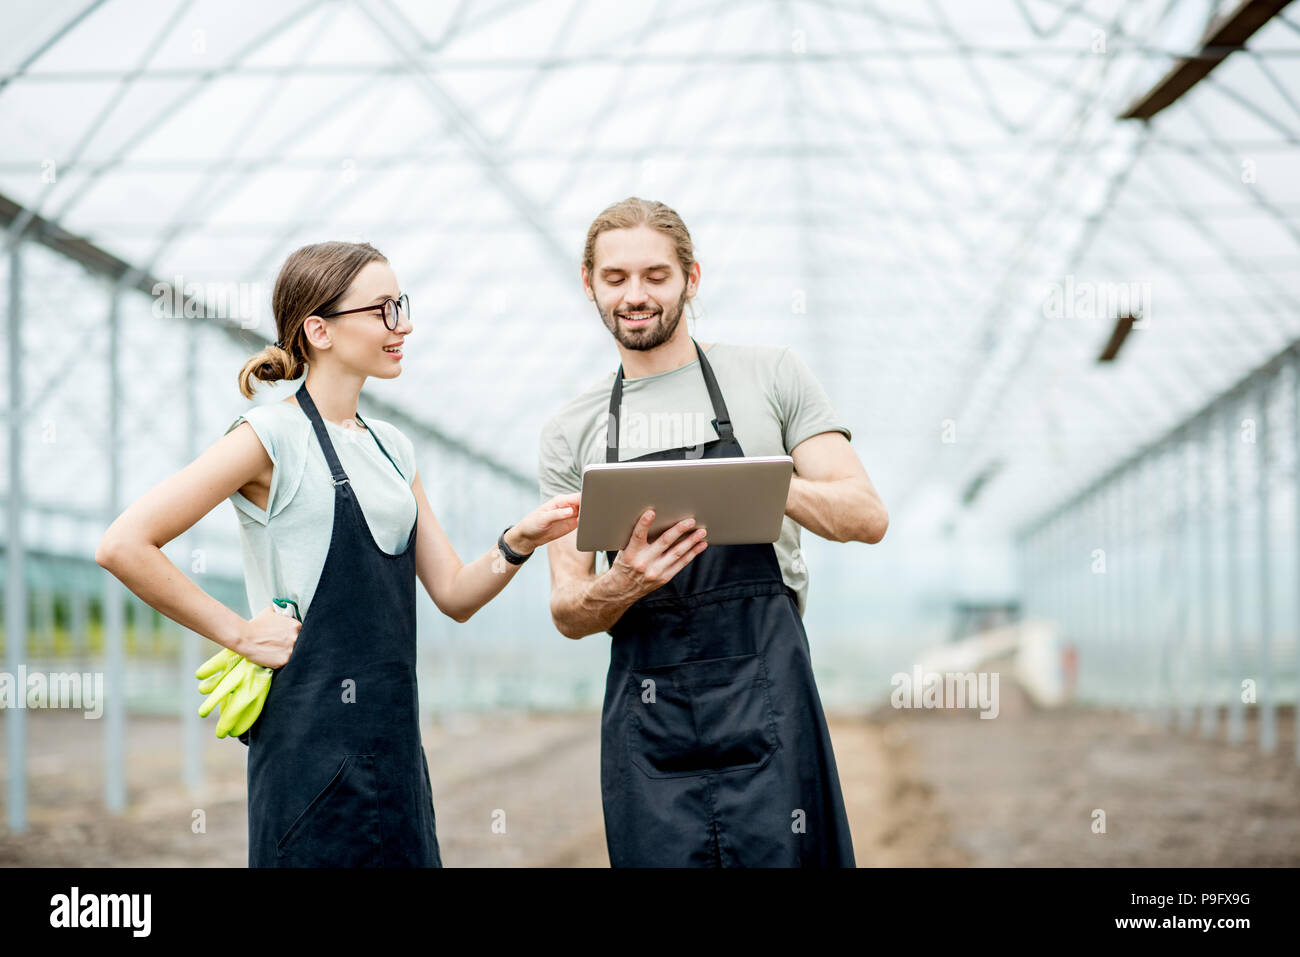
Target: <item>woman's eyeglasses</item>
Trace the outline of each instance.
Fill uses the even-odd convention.
[[[388,298],[378,304],[326,314],[317,314],[326,319],[349,314],[377,310],[382,310],[382,315],[387,329],[391,331],[396,329],[399,311],[409,319],[410,318],[409,295],[403,294],[398,299]]]

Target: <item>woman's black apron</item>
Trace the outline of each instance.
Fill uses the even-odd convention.
[[[309,417],[332,474],[334,498],[333,528],[327,558],[289,662],[275,672],[260,716],[247,734],[248,764],[249,866],[362,867],[441,866],[430,782],[420,733],[416,675],[415,525],[402,552],[392,556],[377,546],[317,409],[304,384],[295,395],[300,406]]]
[[[602,720],[601,779],[607,842],[611,866],[855,866],[854,855],[830,739],[811,667],[809,646],[794,592],[785,585],[773,545],[710,545],[664,585],[631,605],[609,631],[613,639]],[[694,344],[714,412],[718,438],[707,443],[639,456],[634,461],[744,456],[709,362]],[[620,365],[610,397],[607,462],[617,462],[623,371]]]

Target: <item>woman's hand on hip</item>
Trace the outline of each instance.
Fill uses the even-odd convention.
[[[538,547],[566,535],[577,527],[580,504],[580,493],[568,493],[551,498],[525,517],[506,534],[507,544],[520,553],[527,553]],[[518,537],[523,547],[517,547],[514,541]]]
[[[291,656],[302,624],[296,619],[285,615],[277,610],[274,605],[268,605],[264,610],[245,624],[240,647],[233,649],[254,664],[272,668],[279,668],[286,664]]]

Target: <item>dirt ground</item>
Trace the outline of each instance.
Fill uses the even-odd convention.
[[[831,730],[859,866],[1203,866],[1300,865],[1300,771],[1295,764],[1293,718],[1279,720],[1280,745],[1275,755],[1260,755],[1252,734],[1240,748],[1163,728],[1130,713],[1070,710],[1044,713],[1009,698],[1004,688],[1002,714],[990,721],[975,713],[884,709],[869,715],[831,715]],[[215,739],[209,721],[203,729],[205,784],[191,796],[180,785],[179,722],[160,718],[129,719],[128,811],[111,816],[102,805],[102,726],[66,712],[29,711],[29,829],[21,835],[8,832],[0,820],[0,866],[243,866],[247,863],[245,748],[236,741]],[[607,866],[599,787],[599,716],[595,714],[496,714],[455,718],[423,729],[445,866]],[[194,810],[203,810],[205,831],[193,832]],[[1105,814],[1105,833],[1093,831],[1098,809]]]

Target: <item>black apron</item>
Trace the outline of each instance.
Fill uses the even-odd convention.
[[[325,564],[289,661],[274,674],[264,708],[247,734],[249,867],[362,867],[441,866],[429,774],[420,734],[416,675],[415,524],[403,551],[392,556],[377,546],[319,413],[304,384],[295,397],[311,421],[333,477],[334,507],[332,536]]]
[[[613,640],[602,719],[601,781],[608,850],[612,866],[854,866],[855,862],[833,752],[811,667],[809,646],[793,590],[784,583],[773,544],[708,546],[665,585],[634,603],[609,630]],[[695,343],[719,437],[704,444],[642,455],[632,461],[743,456],[710,364]],[[617,462],[623,371],[620,365],[611,394],[607,462]],[[607,552],[611,566],[618,553]]]

